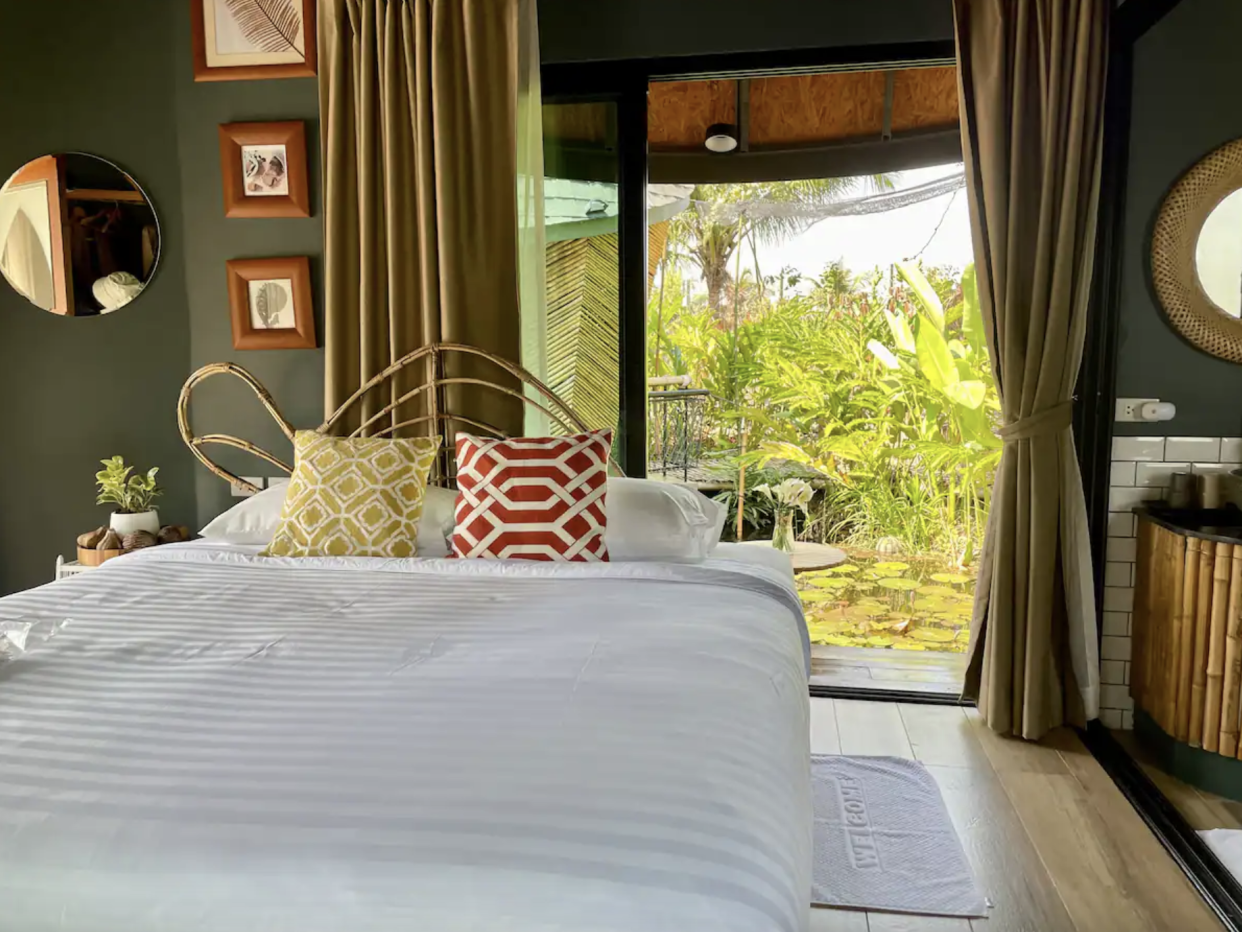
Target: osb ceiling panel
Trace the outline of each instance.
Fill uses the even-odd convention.
[[[806,144],[862,136],[879,136],[883,127],[885,72],[875,71],[753,79],[750,94],[750,142],[757,146]],[[652,83],[649,98],[649,142],[653,150],[700,147],[712,122],[735,122],[736,85],[731,81]],[[905,69],[894,73],[893,110],[891,124],[893,132],[958,125],[958,108],[956,68]]]
[[[957,125],[959,121],[957,71],[952,67],[939,68],[911,69],[896,72],[894,80],[892,127],[894,133],[908,130]]]
[[[781,143],[802,143],[879,133],[882,125],[885,80],[883,72],[855,72],[851,73],[766,78],[751,82],[750,142],[755,145],[769,145]]]
[[[672,148],[702,145],[706,137],[706,131],[713,123],[734,123],[736,118],[736,84],[732,79],[689,82],[655,82],[650,85],[648,100],[649,114],[649,145],[655,148]]]

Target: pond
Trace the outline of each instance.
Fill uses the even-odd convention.
[[[844,646],[889,648],[899,650],[965,652],[968,644],[975,580],[971,573],[927,557],[899,557],[845,548],[850,561],[830,569],[798,574],[797,581],[807,618],[812,643]]]

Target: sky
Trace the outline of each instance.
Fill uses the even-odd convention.
[[[758,250],[760,270],[764,276],[774,275],[784,266],[791,266],[805,275],[817,276],[828,263],[840,258],[852,272],[858,273],[915,256],[921,249],[924,263],[934,265],[951,265],[960,269],[973,260],[968,208],[965,189],[900,209],[867,215],[832,217],[821,221],[799,236],[778,245],[760,245]],[[901,172],[897,189],[910,187],[960,172],[961,162]],[[742,260],[744,267],[752,262],[747,248]]]

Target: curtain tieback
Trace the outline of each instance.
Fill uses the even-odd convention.
[[[1007,443],[1055,433],[1070,427],[1072,423],[1073,401],[1067,400],[1003,426],[998,431],[999,437]]]

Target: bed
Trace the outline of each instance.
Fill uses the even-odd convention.
[[[806,631],[787,559],[765,547],[722,544],[706,562],[569,564],[437,559],[269,558],[252,548],[201,541],[138,551],[85,574],[0,600],[0,624],[58,633],[0,667],[0,928],[24,932],[230,932],[408,930],[800,932],[808,921],[811,852]]]

